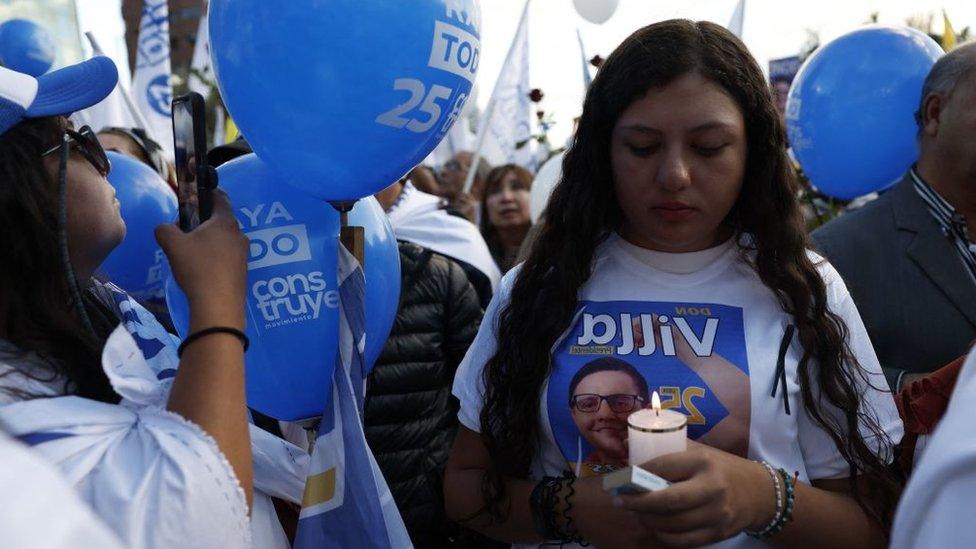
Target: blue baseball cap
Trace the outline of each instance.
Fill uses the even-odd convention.
[[[0,66],[0,135],[26,119],[70,114],[97,104],[112,92],[118,81],[117,68],[112,60],[104,56],[98,56],[83,62],[51,72],[37,78]]]

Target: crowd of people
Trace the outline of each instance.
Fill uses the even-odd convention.
[[[533,173],[517,165],[492,166],[471,151],[461,151],[442,166],[420,166],[376,195],[398,239],[402,289],[393,328],[365,386],[365,436],[416,547],[582,546],[631,547],[681,546],[962,547],[976,544],[976,531],[967,519],[976,501],[976,434],[968,423],[976,404],[976,238],[966,223],[976,215],[976,46],[961,46],[938,60],[925,82],[916,115],[920,156],[897,186],[809,234],[782,118],[782,91],[770,84],[742,42],[718,24],[671,19],[635,31],[607,58],[590,88],[558,182],[539,221],[529,214]],[[304,428],[249,411],[245,400],[244,333],[248,246],[226,195],[217,190],[213,217],[188,234],[165,224],[155,234],[189,303],[191,335],[182,341],[138,303],[100,274],[99,266],[126,235],[108,175],[107,148],[143,161],[174,187],[174,172],[158,145],[137,128],[75,128],[67,116],[101,101],[117,84],[112,61],[98,57],[37,78],[0,68],[0,385],[0,547],[290,547],[295,535],[310,452]],[[688,416],[688,450],[629,464],[627,416],[650,405],[652,393]],[[614,496],[603,490],[602,475],[636,464],[672,483],[665,490]],[[244,139],[210,151],[214,167],[251,151]]]

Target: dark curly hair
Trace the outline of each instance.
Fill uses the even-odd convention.
[[[797,197],[798,187],[786,153],[786,138],[763,74],[743,43],[724,28],[713,23],[671,20],[644,27],[625,40],[607,59],[587,94],[574,143],[563,160],[563,176],[551,195],[541,232],[514,283],[509,301],[500,314],[497,352],[484,367],[485,402],[480,419],[482,436],[492,462],[482,482],[485,512],[496,521],[506,516],[509,508],[503,477],[527,478],[532,457],[537,454],[542,435],[537,417],[542,388],[551,370],[550,348],[574,318],[580,288],[590,279],[595,248],[620,226],[623,215],[615,194],[611,166],[611,133],[623,110],[653,87],[663,86],[694,71],[723,88],[745,115],[748,150],[742,190],[725,223],[735,233],[752,235],[753,266],[763,283],[774,292],[785,312],[791,315],[804,351],[798,367],[803,404],[814,421],[826,431],[849,466],[852,494],[864,510],[879,523],[889,525],[897,498],[898,484],[862,434],[890,443],[874,415],[861,407],[856,381],[864,378],[847,345],[848,331],[842,320],[829,310],[825,282],[807,253],[809,243]],[[840,414],[826,413],[824,404],[838,408]]]
[[[24,375],[44,383],[59,383],[63,392],[114,404],[119,400],[101,366],[101,353],[105,340],[118,321],[114,314],[89,291],[83,293],[83,303],[95,333],[79,317],[75,301],[69,288],[60,253],[58,211],[58,183],[43,165],[42,153],[58,143],[68,123],[63,117],[49,117],[23,121],[0,136],[0,278],[0,339],[10,344],[0,346],[0,359],[8,359],[14,367],[24,363],[28,353],[35,353],[45,367],[19,371]],[[20,399],[38,396],[6,389]],[[86,281],[79,281],[84,289]]]

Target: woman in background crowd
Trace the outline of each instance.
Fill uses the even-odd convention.
[[[520,248],[532,225],[529,201],[533,175],[527,170],[512,163],[492,169],[486,178],[484,190],[484,199],[481,204],[480,223],[482,233],[496,262],[503,273],[512,268],[516,263]]]
[[[145,131],[139,128],[106,127],[101,129],[97,135],[105,150],[117,152],[131,157],[154,169],[173,190],[177,191],[177,184],[175,167],[167,160],[161,145],[149,137]]]

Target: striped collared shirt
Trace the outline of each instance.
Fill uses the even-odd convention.
[[[976,245],[970,241],[966,219],[959,213],[927,183],[921,178],[914,167],[910,171],[913,181],[913,185],[915,190],[926,204],[930,213],[939,225],[942,232],[950,240],[974,281],[976,283]]]

